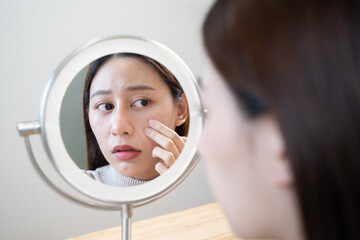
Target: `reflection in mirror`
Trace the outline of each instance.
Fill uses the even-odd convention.
[[[71,126],[61,126],[63,139],[69,154],[80,168],[91,177],[97,181],[114,186],[132,186],[144,183],[153,179],[164,173],[178,158],[185,144],[189,125],[188,105],[183,89],[172,73],[163,65],[148,57],[130,53],[119,53],[100,58],[91,63],[77,75],[75,80],[69,88],[64,99],[62,109],[67,105],[78,108],[68,112],[71,114],[61,113],[60,123],[68,122]],[[77,100],[71,100],[67,95],[73,95]],[[66,142],[71,138],[74,142],[70,144]],[[83,133],[73,131],[74,127]],[[82,99],[79,106],[79,95]],[[73,92],[72,87],[78,90]]]

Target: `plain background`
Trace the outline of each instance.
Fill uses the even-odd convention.
[[[16,123],[21,121],[38,120],[41,95],[46,83],[55,69],[62,60],[75,49],[93,39],[118,34],[127,34],[140,36],[152,39],[162,43],[177,53],[188,65],[195,75],[200,75],[205,57],[201,42],[201,26],[206,13],[214,0],[101,0],[23,1],[0,0],[0,108],[1,112],[0,133],[1,166],[0,181],[0,204],[0,239],[64,239],[120,225],[120,213],[89,209],[75,204],[63,198],[47,186],[35,172],[25,151],[23,140],[16,131]],[[135,221],[206,204],[214,201],[207,184],[203,163],[201,161],[192,174],[175,190],[160,200],[140,208],[135,209],[134,214]],[[40,135],[30,137],[37,157],[44,162],[43,166],[46,171],[46,156],[42,149]]]

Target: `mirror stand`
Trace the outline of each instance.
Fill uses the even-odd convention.
[[[133,205],[131,204],[125,204],[121,206],[122,227],[122,240],[130,240],[131,238],[131,227],[133,212]]]
[[[63,196],[72,201],[78,204],[88,207],[96,208],[102,210],[121,210],[122,226],[122,240],[131,240],[131,228],[133,212],[133,204],[124,204],[120,206],[114,205],[102,205],[96,204],[79,199],[74,197],[57,187],[47,176],[43,171],[36,160],[31,145],[29,136],[35,134],[40,134],[41,129],[39,121],[30,121],[28,122],[21,122],[17,124],[17,128],[19,135],[23,137],[28,155],[30,159],[32,164],[36,171],[40,176],[50,187]]]
[[[90,42],[72,53],[60,64],[51,77],[44,90],[40,106],[40,119],[35,121],[21,122],[17,124],[17,130],[20,136],[23,137],[27,153],[34,168],[41,178],[48,186],[67,199],[82,206],[103,210],[120,211],[122,224],[122,240],[131,240],[131,227],[134,207],[138,207],[152,202],[166,195],[181,183],[190,173],[202,157],[196,152],[196,145],[202,131],[204,112],[201,104],[196,80],[187,65],[173,52],[165,46],[154,41],[137,37],[125,36],[113,36]],[[118,188],[97,183],[81,171],[85,167],[79,167],[70,156],[62,135],[61,119],[63,102],[64,98],[73,82],[79,81],[74,78],[91,63],[104,57],[110,55],[123,53],[141,55],[161,64],[172,73],[182,87],[188,102],[190,120],[188,138],[187,143],[177,161],[177,166],[170,169],[171,173],[162,175],[161,178],[143,185],[126,188]],[[49,162],[54,171],[46,172],[44,167],[35,156],[31,144],[31,135],[40,135]],[[69,188],[63,184],[57,184],[59,180],[57,176],[71,188]],[[74,111],[68,113],[73,116]]]

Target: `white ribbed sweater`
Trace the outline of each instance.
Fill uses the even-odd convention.
[[[114,186],[118,187],[133,186],[141,184],[148,182],[149,181],[124,176],[119,173],[110,165],[105,165],[105,166],[98,168],[94,170],[86,170],[85,173],[86,173],[91,177],[97,181],[105,184]]]

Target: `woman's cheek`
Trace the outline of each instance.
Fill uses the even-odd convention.
[[[102,135],[108,131],[104,131],[106,130],[110,130],[108,129],[111,128],[112,120],[110,115],[106,116],[93,112],[91,113],[89,113],[89,122],[90,126],[96,137]]]
[[[162,110],[164,111],[159,111],[155,113],[153,113],[145,118],[148,120],[146,121],[147,125],[146,127],[150,126],[149,125],[149,120],[152,119],[156,120],[162,123],[168,127],[172,129],[175,129],[175,117],[171,114],[167,114],[170,113],[166,110]]]
[[[93,131],[96,131],[96,129],[99,124],[99,118],[94,113],[90,111],[89,114],[89,122],[90,126]]]
[[[90,124],[95,123],[93,124],[100,122],[102,117],[100,113],[95,111],[96,110],[90,110],[89,113],[89,120]]]

